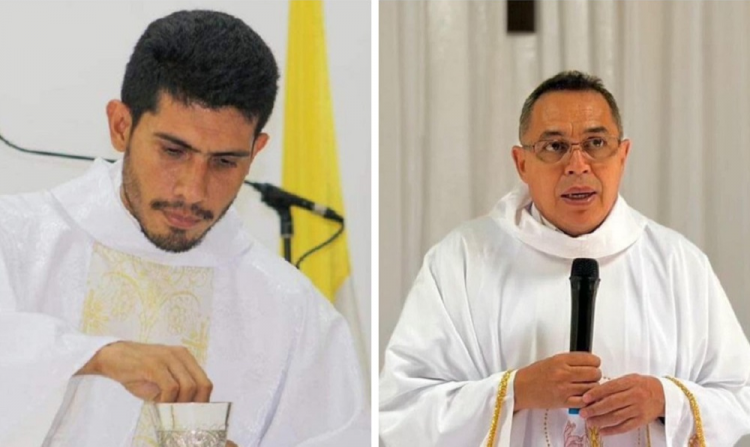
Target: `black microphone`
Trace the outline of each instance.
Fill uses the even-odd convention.
[[[570,278],[571,290],[570,352],[591,352],[595,309],[595,301],[598,287],[600,280],[597,260],[585,258],[578,258],[573,261]],[[569,414],[579,414],[579,409],[569,409]]]
[[[301,207],[330,220],[343,223],[345,219],[333,210],[329,208],[293,194],[273,185],[266,183],[257,183],[248,181],[247,183],[260,192],[263,202],[274,208],[287,208],[291,206]]]

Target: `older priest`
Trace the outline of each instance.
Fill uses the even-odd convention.
[[[232,204],[255,156],[269,139],[262,129],[273,109],[278,73],[273,55],[260,37],[243,22],[226,14],[207,11],[181,11],[153,22],[141,37],[127,66],[121,100],[111,100],[106,109],[112,143],[125,157],[118,163],[96,162],[84,176],[46,192],[0,198],[0,445],[4,447],[139,447],[156,445],[156,434],[143,401],[177,402],[232,401],[228,438],[239,446],[351,446],[369,443],[367,414],[353,343],[344,321],[297,270],[248,236]]]
[[[429,251],[386,351],[380,386],[380,432],[387,446],[604,446],[610,447],[707,445],[730,446],[750,430],[750,346],[705,255],[681,235],[652,221],[631,208],[617,192],[631,143],[622,139],[622,125],[615,100],[598,79],[578,72],[564,72],[542,83],[527,99],[520,118],[520,146],[513,148],[513,160],[524,184],[503,198],[488,215],[459,227]],[[592,353],[569,353],[570,302],[568,276],[574,258],[595,258],[600,264],[600,279]],[[580,415],[570,415],[567,408],[580,408]]]

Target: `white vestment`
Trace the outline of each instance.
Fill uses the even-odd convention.
[[[244,231],[236,211],[232,207],[198,246],[184,253],[166,253],[149,242],[120,200],[121,165],[97,161],[84,176],[47,192],[0,198],[0,447],[122,447],[155,445],[153,428],[142,414],[144,403],[115,381],[99,376],[73,376],[102,346],[120,340],[187,346],[215,385],[211,400],[233,402],[228,438],[242,447],[267,446],[369,446],[369,418],[351,336],[343,319],[296,269],[252,240]]]
[[[665,376],[675,376],[693,393],[701,412],[708,447],[731,447],[743,434],[750,433],[750,346],[705,255],[684,237],[650,220],[630,208],[620,196],[606,221],[593,233],[574,238],[545,226],[529,214],[530,196],[523,185],[502,199],[489,215],[459,227],[429,251],[409,295],[386,352],[380,387],[380,433],[387,446],[486,446],[499,384],[504,373],[569,350],[571,304],[569,277],[573,258],[593,258],[599,261],[600,279],[595,310],[593,353],[601,358],[604,380],[634,373],[659,377],[665,391],[666,413],[664,423],[658,420],[641,429],[603,439],[605,447],[645,447],[648,435],[653,446],[685,447],[695,428],[688,397]],[[588,446],[583,420],[564,409],[514,411],[514,374],[510,376],[494,446]]]

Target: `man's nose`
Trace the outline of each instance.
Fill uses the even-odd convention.
[[[578,175],[590,173],[591,169],[588,159],[580,145],[574,145],[570,150],[565,168],[566,175]]]
[[[179,177],[174,192],[176,196],[181,198],[189,205],[202,202],[207,197],[208,175],[209,175],[208,162],[201,157],[193,157],[193,160],[186,164]]]

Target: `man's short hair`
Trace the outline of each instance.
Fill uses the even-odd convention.
[[[521,113],[519,123],[519,140],[528,128],[533,107],[540,97],[546,93],[558,91],[595,91],[602,95],[609,105],[613,118],[617,126],[621,138],[623,134],[623,129],[619,109],[613,95],[605,88],[601,79],[597,77],[578,71],[563,71],[541,83],[529,96],[524,103]]]
[[[279,73],[276,62],[271,51],[262,39],[244,22],[232,16],[221,12],[196,10],[176,12],[152,22],[138,41],[127,65],[121,91],[122,102],[130,109],[134,129],[144,112],[156,112],[160,93],[166,93],[186,105],[195,104],[212,109],[231,107],[238,109],[248,120],[256,123],[256,135],[262,130],[272,111],[277,93]]]

